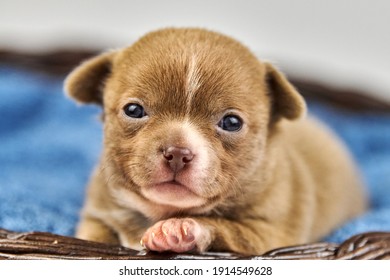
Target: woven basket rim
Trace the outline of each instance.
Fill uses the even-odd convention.
[[[133,250],[125,247],[100,243],[44,232],[16,232],[3,229],[0,228],[0,259],[52,259],[95,260],[107,259],[116,260],[150,260],[155,259],[162,260],[166,259],[173,260],[197,260],[220,259],[247,259],[282,260],[336,260],[340,259],[349,260],[361,259],[368,260],[379,260],[390,259],[390,232],[368,232],[352,236],[340,244],[329,243],[325,242],[307,244],[278,248],[261,255],[251,255],[249,256],[231,253],[225,253],[207,252],[203,254],[191,254],[159,253]]]

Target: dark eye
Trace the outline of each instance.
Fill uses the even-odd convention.
[[[218,124],[219,127],[226,131],[233,132],[239,131],[242,127],[243,123],[240,117],[239,117],[235,115],[227,115],[223,117]]]
[[[146,116],[145,110],[144,109],[141,105],[133,103],[129,104],[124,107],[124,111],[126,115],[132,118],[142,118]]]

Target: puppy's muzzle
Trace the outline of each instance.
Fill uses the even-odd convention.
[[[180,147],[171,146],[163,150],[163,155],[169,168],[175,173],[177,173],[186,167],[193,160],[194,156],[194,155],[190,149],[181,147]]]

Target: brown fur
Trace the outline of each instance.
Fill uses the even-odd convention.
[[[247,254],[257,254],[273,248],[318,240],[347,220],[353,218],[365,209],[365,201],[359,176],[347,152],[332,133],[319,122],[305,116],[306,109],[304,100],[283,75],[270,64],[261,62],[246,48],[236,41],[223,35],[200,29],[166,29],[150,33],[128,48],[100,55],[82,64],[68,76],[65,87],[69,95],[80,102],[96,102],[104,107],[104,148],[102,158],[91,180],[77,236],[84,239],[121,244],[137,249],[143,246],[151,250],[181,252],[191,250],[232,251]],[[166,147],[186,147],[194,153],[194,159],[176,174],[168,168],[163,155]],[[232,112],[244,121],[243,127],[237,132],[222,131],[217,125],[223,116]],[[147,112],[147,118],[131,119],[122,112],[127,103],[141,104]],[[173,175],[181,185],[168,184],[165,189],[157,186]]]

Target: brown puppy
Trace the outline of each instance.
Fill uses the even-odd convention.
[[[359,177],[349,156],[343,147],[327,129],[317,122],[305,117],[305,102],[285,77],[270,64],[261,62],[246,48],[236,41],[220,34],[200,29],[165,29],[146,35],[129,48],[102,54],[82,64],[68,76],[65,89],[71,97],[82,103],[95,102],[104,107],[104,149],[100,164],[91,180],[82,218],[76,235],[84,239],[121,244],[136,249],[145,247],[151,250],[182,252],[192,250],[232,251],[247,254],[257,254],[276,247],[315,241],[365,209],[365,201]]]

